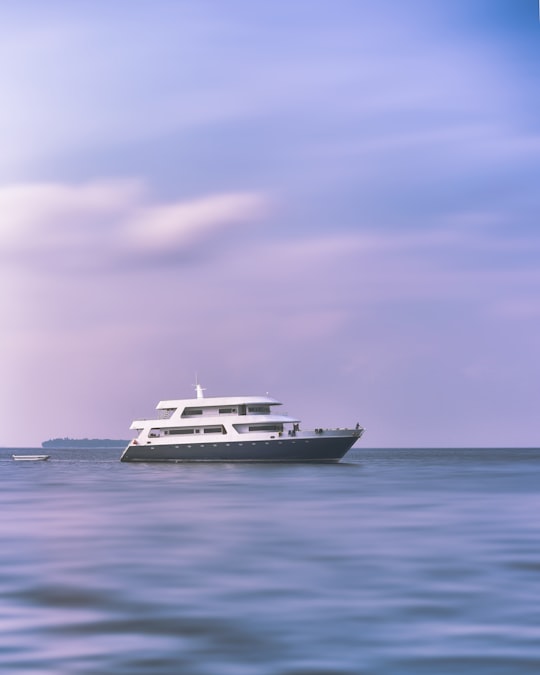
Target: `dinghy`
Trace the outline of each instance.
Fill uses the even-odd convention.
[[[39,455],[36,454],[32,455],[12,455],[13,460],[20,461],[44,461],[49,459],[50,455]]]

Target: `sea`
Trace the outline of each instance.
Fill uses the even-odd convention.
[[[49,450],[49,462],[15,462],[10,454],[44,452],[40,449],[0,448],[0,673],[43,675],[169,675],[538,675],[540,671],[540,448],[420,448],[368,449],[358,446],[336,465],[179,464],[121,464],[118,450]]]

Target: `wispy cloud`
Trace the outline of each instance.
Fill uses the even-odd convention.
[[[139,258],[159,253],[186,252],[206,241],[211,242],[218,232],[257,222],[268,210],[271,199],[260,193],[240,192],[208,195],[195,199],[178,200],[170,203],[161,203],[152,198],[143,182],[138,180],[104,180],[80,184],[21,184],[0,187],[0,212],[3,216],[0,231],[0,253],[6,263],[20,264],[26,262],[44,267],[56,265],[61,257],[68,266],[71,259],[90,268],[108,261],[112,265],[136,254]]]
[[[2,216],[2,226],[0,230],[0,252],[26,252],[39,250],[43,255],[52,249],[60,248],[68,250],[84,243],[87,238],[92,236],[96,229],[94,224],[104,218],[119,217],[132,208],[141,198],[141,184],[136,181],[105,181],[101,180],[78,185],[55,183],[35,183],[6,185],[0,186],[0,212]]]
[[[202,241],[210,239],[219,231],[243,224],[253,224],[266,214],[269,200],[261,194],[249,193],[230,193],[226,194],[211,195],[198,199],[170,204],[152,206],[140,209],[124,226],[122,234],[128,247],[145,252],[167,252],[185,249]]]

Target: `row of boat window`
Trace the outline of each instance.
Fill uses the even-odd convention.
[[[165,435],[191,435],[196,433],[213,434],[221,434],[226,433],[225,428],[221,425],[215,426],[196,428],[184,428],[170,429],[164,430]],[[159,433],[160,430],[153,430]]]
[[[241,405],[240,406],[228,407],[222,407],[217,409],[217,413],[220,415],[229,415],[264,414],[270,414],[270,406],[266,405],[255,405],[251,406]],[[182,418],[200,416],[207,414],[216,415],[216,409],[212,408],[191,408],[187,407],[182,413]],[[174,408],[167,408],[159,411],[160,419],[168,419],[172,416],[176,409]]]
[[[164,435],[181,435],[206,434],[226,434],[226,428],[222,425],[212,425],[214,426],[196,427],[189,428],[185,427],[165,429],[154,428],[150,430],[149,437],[154,438]],[[250,425],[246,428],[242,426],[236,429],[241,433],[249,431],[265,431],[278,433],[283,431],[283,424],[259,424],[257,425]]]

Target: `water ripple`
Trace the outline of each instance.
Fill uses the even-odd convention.
[[[7,516],[0,520],[0,667],[3,672],[42,675],[140,674],[230,675],[376,675],[383,673],[406,675],[491,675],[540,673],[540,525],[536,518],[540,504],[540,450],[419,450],[354,451],[341,466],[129,466],[104,452],[82,454],[64,452],[37,466],[8,462],[8,450],[0,451],[4,488],[0,493],[0,507]]]

